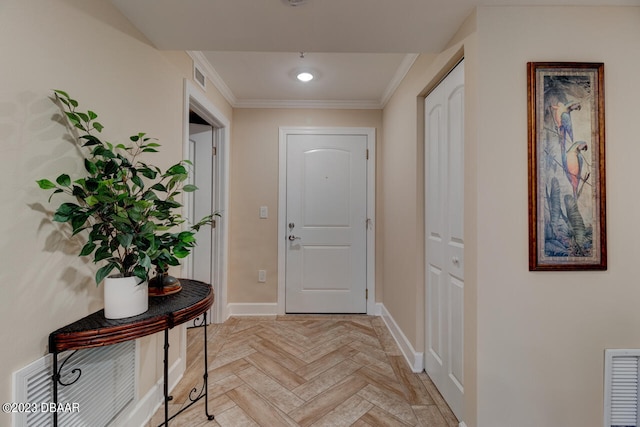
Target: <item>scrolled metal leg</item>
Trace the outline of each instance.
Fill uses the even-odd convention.
[[[169,336],[169,330],[165,328],[164,333],[164,386],[164,417],[165,421],[163,425],[168,426],[168,420],[169,422],[168,413],[168,402],[173,399],[168,393],[168,366]]]
[[[205,311],[202,321],[199,322],[197,317],[193,322],[193,327],[203,327],[203,331],[204,335],[203,339],[204,347],[204,370],[202,387],[198,390],[198,387],[192,388],[188,396],[190,402],[184,406],[177,412],[168,418],[167,403],[172,398],[168,395],[167,364],[165,361],[165,396],[167,396],[165,400],[165,422],[157,427],[167,426],[168,422],[193,405],[201,399],[205,398],[205,413],[208,420],[213,420],[215,415],[209,414],[208,405],[208,371],[207,348],[207,315]],[[165,346],[165,360],[168,360],[168,338],[167,331],[165,331],[165,339],[167,344]]]
[[[207,415],[208,420],[214,420],[214,414],[209,414],[208,405],[208,367],[207,344],[207,311],[204,314],[204,339],[203,337],[204,345],[204,373],[203,377],[204,387],[205,410],[205,414]]]
[[[58,367],[58,352],[53,352],[53,362],[52,369],[53,373],[52,377],[53,385],[53,402],[57,408],[58,400],[58,385],[67,386],[74,384],[79,380],[82,374],[82,370],[78,368],[71,369],[71,374],[76,375],[72,381],[66,382],[62,381],[62,371],[66,363],[76,354],[78,350],[71,353]],[[53,426],[57,427],[58,423],[58,416],[57,411],[52,411],[53,419]]]

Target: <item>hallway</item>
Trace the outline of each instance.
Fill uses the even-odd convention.
[[[213,324],[208,327],[209,391],[209,412],[215,415],[215,421],[207,421],[202,400],[168,424],[173,427],[228,426],[357,426],[361,427],[402,426],[457,427],[457,421],[425,373],[412,373],[381,318],[361,315],[288,315],[273,317],[234,317],[221,324]],[[201,386],[203,355],[201,336],[203,328],[188,330],[187,369],[183,378],[173,391],[174,398],[169,411],[176,411],[185,403],[192,388]],[[147,426],[156,426],[163,420],[162,406]]]

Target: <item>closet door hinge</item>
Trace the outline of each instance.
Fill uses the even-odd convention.
[[[365,299],[368,300],[368,289],[366,289],[365,292]]]
[[[216,156],[217,154],[217,148],[218,147],[214,146],[212,148],[212,156]]]
[[[366,149],[366,158],[368,161],[369,157],[369,149]]]

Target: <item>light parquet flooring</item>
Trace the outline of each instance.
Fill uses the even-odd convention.
[[[173,427],[314,426],[343,426],[366,427],[399,426],[458,427],[458,422],[426,374],[414,374],[410,369],[381,318],[362,315],[287,315],[270,317],[233,317],[224,323],[208,325],[208,406],[215,419],[209,422],[204,413],[203,399],[168,423]],[[189,394],[194,387],[202,387],[204,359],[202,340],[203,327],[188,330],[187,369],[183,378],[173,391],[170,413],[189,403]],[[162,424],[164,411],[162,406],[149,423],[149,427]]]

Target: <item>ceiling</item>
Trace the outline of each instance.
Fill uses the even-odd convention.
[[[187,50],[234,107],[286,107],[307,106],[341,108],[381,108],[411,65],[419,53],[436,53],[441,51],[476,6],[491,5],[638,5],[640,0],[303,0],[302,4],[291,6],[288,0],[110,0],[159,50]],[[294,71],[304,68],[313,70],[318,77],[306,84],[296,81]]]

